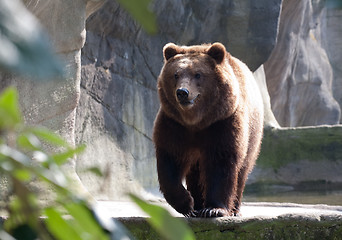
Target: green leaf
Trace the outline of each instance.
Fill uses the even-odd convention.
[[[20,211],[22,207],[22,203],[18,196],[16,196],[12,198],[8,205],[12,212],[17,213],[22,212]]]
[[[0,99],[0,129],[13,129],[17,124],[21,123],[22,119],[22,117],[19,109],[18,98],[17,90],[13,87],[9,87],[1,94]]]
[[[42,140],[46,142],[55,146],[66,147],[70,146],[69,145],[64,139],[57,134],[47,129],[43,128],[32,128],[27,130],[31,132],[35,135]]]
[[[11,148],[6,145],[0,145],[0,156],[2,156],[8,159],[10,159],[16,163],[30,168],[31,163],[31,159],[26,156],[26,155],[15,149]]]
[[[9,1],[0,1],[0,69],[3,69],[7,71],[19,73],[27,76],[27,74],[34,76],[33,80],[40,80],[45,81],[53,79],[55,80],[64,75],[62,65],[53,52],[48,39],[42,28],[37,20],[27,9],[22,3],[22,1],[14,0]]]
[[[61,170],[58,165],[54,164],[50,164],[49,167],[50,169],[43,168],[39,166],[33,166],[31,159],[21,152],[11,148],[6,145],[0,145],[0,161],[3,156],[6,161],[2,160],[0,166],[2,169],[10,174],[13,174],[13,171],[17,165],[18,166],[25,168],[33,174],[38,177],[42,180],[57,187],[62,188],[66,188],[68,185],[68,181],[65,175]]]
[[[87,206],[82,202],[71,202],[73,203],[64,204],[64,206],[67,210],[70,215],[75,219],[75,224],[77,224],[80,229],[81,232],[85,232],[90,234],[91,237],[88,239],[108,239],[108,237],[104,232],[103,230],[94,218]]]
[[[103,177],[104,175],[100,168],[96,167],[90,167],[84,170],[82,171],[85,172],[90,172],[94,174],[99,177]]]
[[[15,169],[14,173],[13,171],[13,176],[17,179],[23,182],[27,182],[27,181],[31,180],[32,176],[30,171],[27,169]]]
[[[72,158],[74,155],[79,154],[84,151],[86,146],[85,145],[81,145],[74,149],[69,149],[61,153],[56,154],[51,156],[54,161],[57,165],[61,165],[68,161],[68,159]]]
[[[156,19],[155,15],[150,9],[151,0],[118,0],[119,3],[138,21],[147,32],[151,34],[155,34],[157,31],[157,26]]]
[[[30,133],[26,133],[19,135],[17,138],[17,142],[18,146],[24,149],[33,151],[42,149],[41,148],[41,143],[39,140],[34,134]]]
[[[194,234],[185,221],[179,218],[172,217],[168,211],[162,207],[147,203],[133,194],[130,194],[131,199],[145,212],[152,218],[146,219],[156,231],[164,238],[170,240],[195,240]]]
[[[34,151],[32,152],[32,156],[33,160],[34,160],[42,164],[42,166],[47,167],[48,167],[49,161],[50,163],[50,158],[45,152],[38,150],[39,151]]]
[[[82,240],[81,236],[77,233],[70,222],[70,221],[65,220],[58,211],[53,208],[46,208],[44,212],[47,217],[46,222],[45,220],[48,229],[55,238],[61,240],[71,240],[69,239],[78,240]]]
[[[56,191],[63,192],[68,192],[69,180],[67,177],[56,164],[50,164],[49,169],[39,169],[39,171],[37,171],[37,175],[42,179],[40,180],[47,182],[47,183],[52,185],[57,188]]]

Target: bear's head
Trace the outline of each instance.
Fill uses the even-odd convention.
[[[192,46],[178,46],[172,43],[165,45],[163,50],[164,58],[164,65],[158,80],[158,91],[163,111],[170,117],[187,127],[201,129],[206,127],[216,121],[224,119],[230,116],[237,109],[238,99],[239,85],[237,80],[230,65],[230,55],[226,51],[225,47],[220,43],[208,44]]]

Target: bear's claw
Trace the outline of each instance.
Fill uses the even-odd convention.
[[[205,208],[199,211],[198,212],[197,217],[202,218],[209,218],[220,217],[229,216],[229,211],[223,208]]]
[[[198,211],[194,210],[190,211],[189,213],[183,214],[186,218],[197,217],[198,213]]]

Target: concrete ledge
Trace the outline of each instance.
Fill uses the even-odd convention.
[[[243,203],[241,210],[242,217],[232,217],[212,219],[185,219],[193,230],[197,239],[219,239],[319,239],[342,239],[342,206],[315,205],[311,205],[287,203],[269,203],[259,202],[257,203]],[[128,202],[104,202],[99,202],[98,207],[126,226],[126,227],[136,239],[161,239],[158,235],[150,226],[146,220],[147,215],[140,210],[134,203]],[[157,204],[167,208],[175,217],[182,217],[176,212],[164,202],[157,202]]]
[[[217,240],[222,239],[309,239],[341,239],[342,235],[342,215],[310,214],[298,215],[300,214],[288,214],[275,217],[262,217],[240,218],[197,219],[187,219],[187,221],[194,232],[197,240],[203,239],[204,240],[213,239]],[[137,217],[132,218],[119,218],[118,220],[126,226],[126,227],[136,239],[160,239],[156,232],[150,227],[145,218]]]
[[[260,239],[264,240],[273,239],[313,239],[326,240],[333,239],[335,240],[342,239],[342,206],[314,205],[308,205],[288,203],[259,203],[243,203],[241,210],[242,217],[230,217],[211,219],[183,218],[189,225],[195,234],[197,240],[208,240],[213,239],[217,240],[224,239]],[[147,221],[147,215],[140,210],[133,202],[107,202],[101,201],[96,205],[99,213],[115,219],[123,224],[135,239],[140,240],[153,240],[160,239],[159,235],[153,230]],[[163,201],[154,202],[168,209],[176,218],[181,216]],[[0,218],[2,224],[6,218]]]
[[[342,215],[342,206],[331,206],[323,204],[301,204],[289,203],[267,202],[243,202],[241,208],[241,213],[242,217],[235,217],[231,219],[262,217],[268,217],[275,218],[282,215],[292,215],[290,214],[303,215],[307,214],[314,215]],[[135,217],[139,218],[143,217],[148,217],[148,215],[141,210],[135,203],[127,201],[99,201],[96,206],[96,207],[99,212],[107,217],[118,218],[126,218]],[[154,204],[161,206],[166,209],[170,212],[172,216],[177,217],[184,217],[177,212],[169,205],[165,202],[166,201],[162,199],[160,200],[149,201]]]

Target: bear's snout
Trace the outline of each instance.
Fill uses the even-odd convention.
[[[189,90],[185,88],[180,88],[176,90],[176,95],[178,100],[181,104],[186,103],[188,102],[189,92]]]

